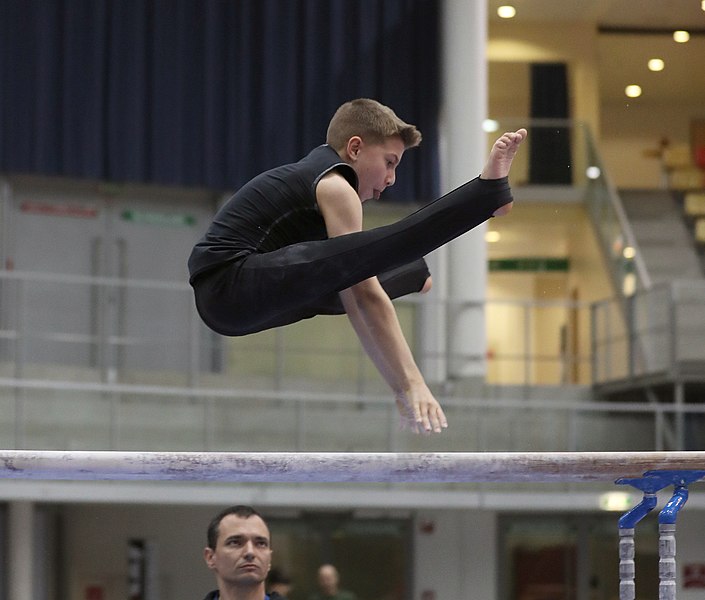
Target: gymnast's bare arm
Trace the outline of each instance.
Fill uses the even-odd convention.
[[[416,432],[441,432],[448,424],[442,408],[429,389],[415,362],[401,329],[393,304],[375,276],[342,291],[340,296],[348,317],[366,352],[393,391],[403,424]],[[316,194],[318,204],[325,221],[329,237],[334,237],[362,230],[362,204],[356,192],[340,174],[333,172],[324,177],[318,184]]]

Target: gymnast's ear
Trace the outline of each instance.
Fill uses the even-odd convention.
[[[346,153],[348,157],[352,160],[356,160],[361,148],[363,144],[361,137],[357,136],[352,136],[348,141],[346,145]]]

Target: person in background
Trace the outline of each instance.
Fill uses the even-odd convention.
[[[357,600],[356,596],[353,592],[346,590],[340,588],[340,577],[337,568],[330,564],[324,564],[319,567],[317,575],[317,580],[319,591],[311,595],[309,600]]]

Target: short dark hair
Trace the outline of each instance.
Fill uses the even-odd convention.
[[[382,143],[391,136],[398,136],[402,139],[405,149],[416,147],[421,143],[422,136],[415,126],[407,123],[398,117],[392,109],[372,99],[366,98],[359,98],[345,103],[339,107],[331,119],[326,136],[326,142],[338,152],[344,148],[350,138],[357,135],[369,143]]]
[[[207,533],[207,544],[209,548],[214,549],[216,548],[219,532],[219,527],[222,520],[229,515],[234,515],[245,519],[256,516],[264,520],[260,513],[250,506],[246,505],[235,505],[224,509],[217,514],[211,521],[208,526]]]

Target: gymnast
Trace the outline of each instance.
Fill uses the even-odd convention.
[[[430,289],[431,278],[423,256],[494,216],[508,213],[513,203],[507,178],[513,157],[526,135],[525,128],[503,134],[494,144],[481,175],[395,223],[364,231],[362,204],[369,199],[378,199],[385,188],[394,184],[396,170],[406,149],[420,145],[421,134],[416,127],[401,120],[391,109],[374,100],[362,98],[342,104],[330,121],[325,142],[298,162],[274,168],[255,177],[236,192],[217,213],[202,239],[193,248],[188,264],[198,312],[208,327],[225,336],[239,336],[285,325],[321,314],[346,314],[363,347],[393,392],[403,425],[418,433],[440,432],[448,426],[446,416],[424,380],[403,335],[391,298]]]

